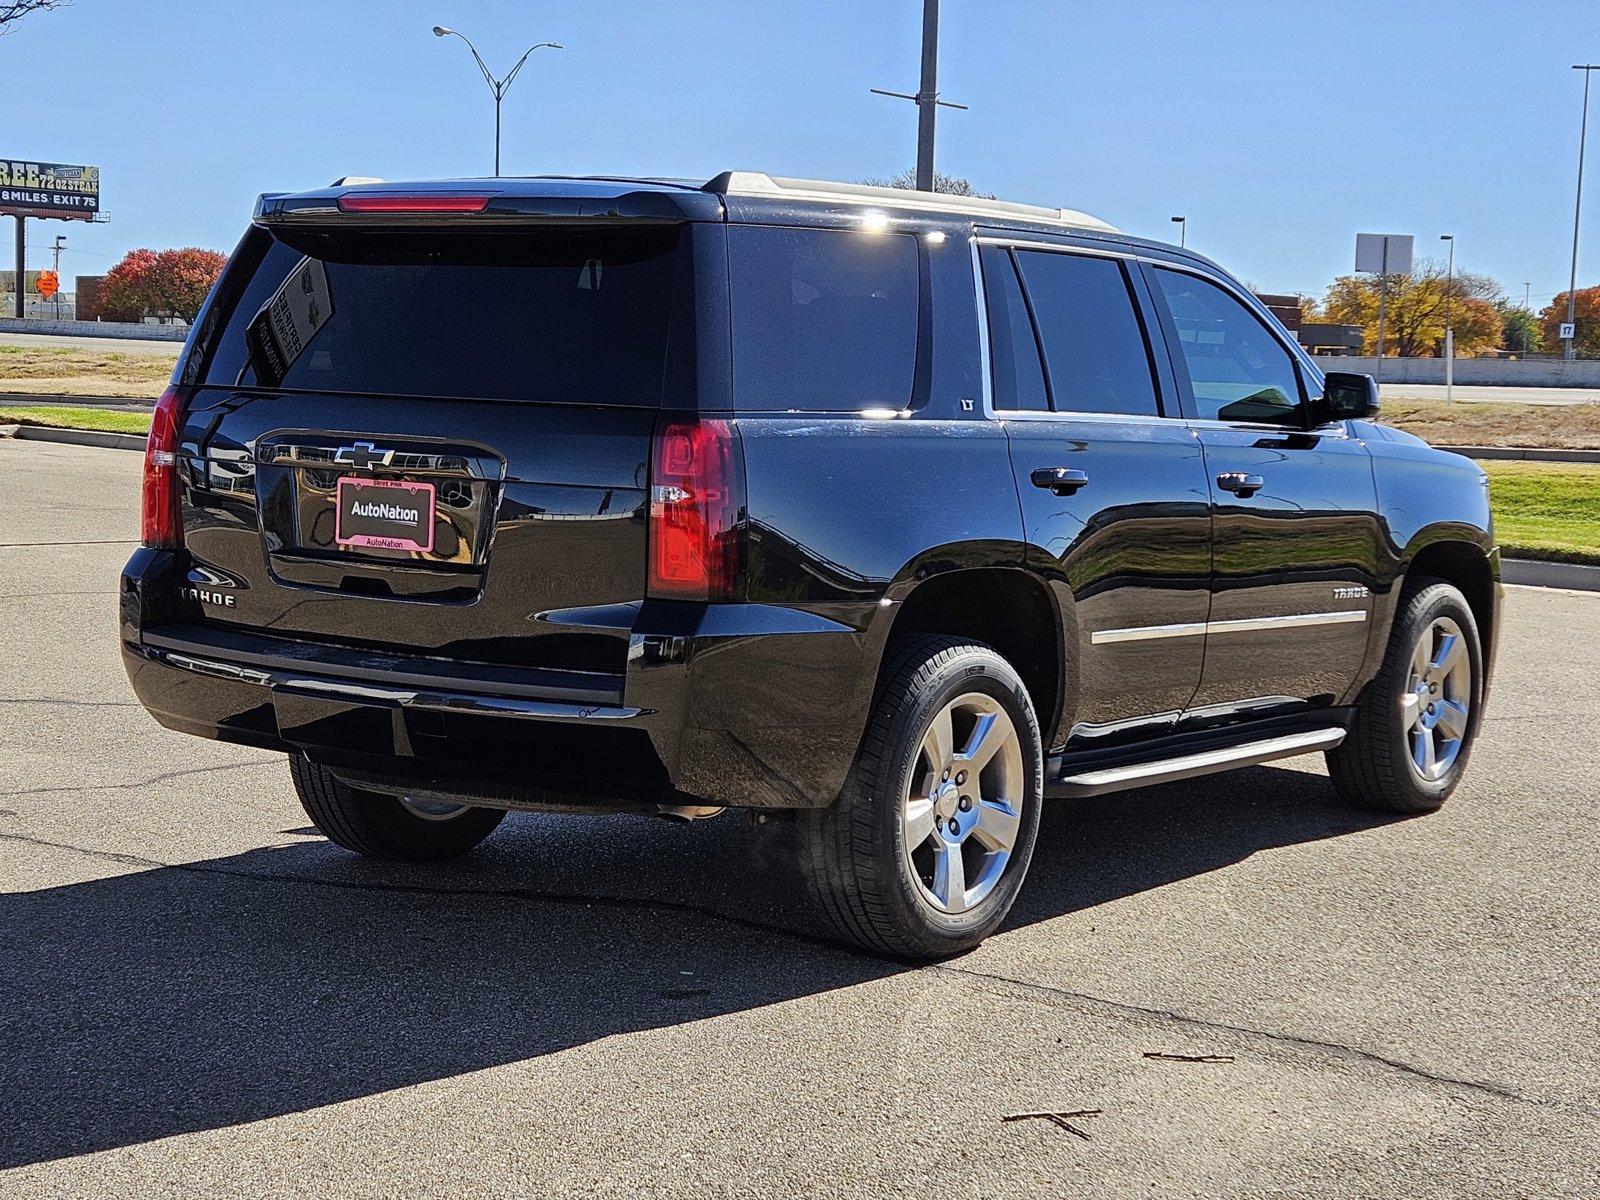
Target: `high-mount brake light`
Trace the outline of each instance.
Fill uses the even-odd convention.
[[[650,500],[648,593],[651,597],[723,602],[737,598],[742,555],[739,523],[744,503],[742,472],[734,430],[728,421],[664,419],[656,431],[653,444]]]
[[[490,199],[487,195],[371,194],[346,194],[338,198],[338,207],[343,213],[396,214],[478,213],[484,211]]]
[[[178,471],[178,453],[184,395],[178,388],[169,387],[158,400],[153,413],[145,454],[143,475],[141,537],[143,546],[161,549],[176,549],[182,545],[183,538]]]

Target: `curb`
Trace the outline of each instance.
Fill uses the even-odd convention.
[[[1600,592],[1600,566],[1533,560],[1506,559],[1502,561],[1502,583]]]
[[[156,401],[151,399],[124,397],[98,397],[28,393],[10,393],[0,392],[0,405],[79,406],[111,408],[135,408],[152,409]]]
[[[18,439],[69,444],[144,452],[147,438],[136,435],[111,432],[78,430],[29,425],[3,426],[14,431],[9,435]]]
[[[1570,449],[1437,445],[1433,448],[1481,460],[1513,460],[1584,463],[1600,463],[1600,450]]]

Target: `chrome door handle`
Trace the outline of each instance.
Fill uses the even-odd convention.
[[[1034,486],[1051,490],[1055,495],[1070,495],[1088,484],[1089,478],[1084,471],[1071,468],[1056,467],[1052,468],[1039,468],[1032,471],[1031,480]]]
[[[1263,488],[1265,482],[1261,476],[1242,472],[1223,472],[1217,476],[1217,486],[1242,497],[1252,496]]]

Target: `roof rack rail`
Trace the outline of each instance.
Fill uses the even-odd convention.
[[[1067,208],[1054,208],[999,200],[869,185],[773,176],[761,172],[726,171],[707,181],[701,189],[714,194],[830,201],[837,203],[878,204],[935,211],[990,216],[1058,224],[1102,232],[1119,233],[1115,227],[1087,213]]]

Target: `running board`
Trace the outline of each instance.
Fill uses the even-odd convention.
[[[1047,787],[1047,794],[1054,796],[1084,797],[1191,778],[1212,773],[1336,747],[1346,738],[1345,728],[1330,727],[1309,730],[1180,756],[1084,772],[1055,779]]]

